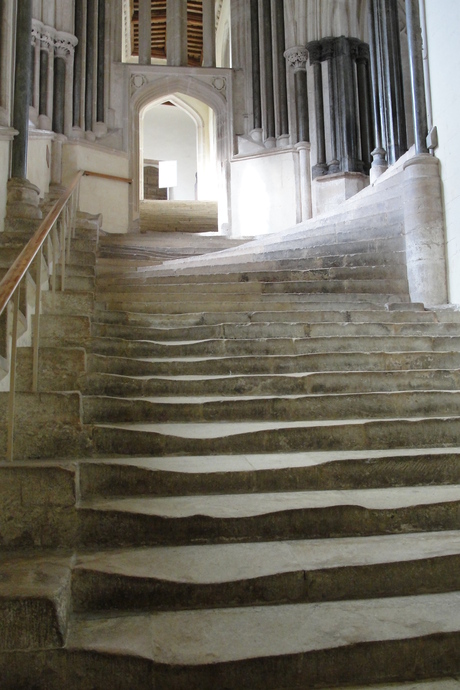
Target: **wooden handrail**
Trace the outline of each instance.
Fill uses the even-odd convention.
[[[83,174],[86,176],[98,177],[98,178],[116,181],[129,184],[132,184],[132,178],[128,178],[101,173],[89,171],[85,171]]]
[[[84,173],[84,171],[79,171],[75,176],[72,181],[63,194],[44,219],[37,230],[13,263],[0,283],[0,315],[2,314],[12,296],[23,278],[31,266],[37,254],[44,243],[65,205],[75,189]]]

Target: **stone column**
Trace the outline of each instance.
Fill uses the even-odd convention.
[[[297,46],[287,50],[284,55],[288,62],[294,69],[295,88],[297,115],[297,129],[299,142],[309,142],[309,121],[308,98],[307,83],[306,66],[308,58],[308,52],[306,48],[302,46]]]
[[[16,62],[14,84],[13,128],[19,131],[13,142],[12,151],[12,177],[25,180],[27,176],[27,155],[28,141],[29,101],[32,79],[32,67],[30,59],[30,53],[32,22],[32,5],[31,0],[22,0],[18,4],[17,13],[16,36]]]
[[[41,77],[40,62],[41,36],[43,24],[35,19],[32,19],[32,42],[32,51],[31,55],[32,63],[32,77],[31,100],[30,105],[34,110],[34,114],[37,118],[34,122],[37,126],[38,122],[40,95],[40,75]]]
[[[352,54],[355,46],[353,40],[341,36],[337,41],[337,52],[336,56],[337,68],[337,82],[341,117],[340,122],[340,130],[342,134],[342,144],[341,167],[342,172],[361,172],[361,167],[358,162],[358,141],[356,99],[356,87],[354,63]]]
[[[272,56],[273,52],[272,37],[271,8],[271,4],[270,0],[261,0],[261,5],[262,13],[260,17],[261,21],[263,40],[263,53],[262,53],[264,80],[264,112],[265,116],[264,129],[264,138],[270,145],[275,146],[276,139],[274,95],[273,70],[273,61]]]
[[[73,94],[73,136],[82,136],[84,129],[84,104],[85,82],[86,69],[85,65],[86,61],[86,0],[75,0],[75,35],[78,41],[75,51]]]
[[[95,20],[96,0],[87,0],[87,20],[86,43],[86,79],[85,102],[85,129],[87,132],[93,130],[93,102],[95,86],[94,79],[94,69],[96,57],[95,44],[96,31]]]
[[[412,100],[416,154],[422,154],[428,152],[426,140],[428,133],[428,124],[426,99],[423,64],[422,47],[422,41],[419,4],[418,0],[406,0],[406,13],[407,29],[409,48]]]
[[[374,127],[374,133],[375,147],[372,153],[373,160],[370,175],[370,179],[371,183],[375,182],[378,178],[388,167],[385,159],[386,153],[383,147],[382,128],[382,109],[379,73],[380,57],[380,48],[379,33],[377,29],[377,21],[375,4],[374,0],[370,0],[368,20],[369,36],[370,60],[372,92],[372,103]]]
[[[285,44],[284,0],[271,0],[271,9],[274,27],[275,27],[275,40],[274,61],[277,78],[277,136],[287,144],[289,143],[289,132],[288,109],[286,69],[286,63],[284,58]]]
[[[312,170],[313,178],[323,175],[327,172],[326,155],[325,127],[323,90],[322,67],[321,61],[322,57],[321,45],[319,41],[314,41],[307,45],[314,76],[315,104],[317,161]]]
[[[252,64],[252,85],[253,107],[253,130],[261,131],[262,127],[261,94],[260,63],[259,30],[259,21],[258,0],[250,0],[251,4],[250,8],[251,14],[251,42]]]
[[[188,61],[187,40],[187,4],[186,0],[167,0],[167,62],[168,66],[187,66]]]
[[[96,118],[99,124],[105,122],[105,32],[105,0],[99,0],[98,23],[97,57],[97,95]]]
[[[393,164],[407,149],[407,140],[403,89],[402,70],[397,0],[380,0],[378,7],[381,31],[382,59],[384,83],[384,105],[386,126],[387,152],[388,164]]]
[[[144,65],[151,65],[151,0],[139,0],[139,64]]]
[[[329,112],[330,134],[330,160],[327,164],[328,169],[328,173],[333,174],[340,171],[337,130],[338,130],[338,114],[337,109],[338,105],[337,82],[335,71],[334,51],[335,41],[328,39],[321,41],[322,51],[322,57],[327,63],[328,90],[329,96]]]
[[[215,0],[203,0],[202,6],[203,12],[203,67],[216,67],[216,28],[215,5]]]
[[[369,85],[369,74],[368,70],[369,58],[369,50],[367,45],[363,43],[358,46],[356,61],[357,69],[359,115],[361,143],[361,157],[366,167],[366,172],[369,172],[371,161],[372,140],[371,129],[372,131]]]
[[[39,189],[27,181],[27,157],[30,89],[32,80],[30,54],[32,23],[32,0],[22,0],[18,3],[16,25],[16,57],[14,83],[14,93],[13,126],[17,133],[12,146],[12,159],[11,163],[12,177],[8,184],[6,229],[11,230],[23,230],[21,226],[16,227],[14,219],[18,217],[23,218],[40,219],[42,215],[38,207],[39,199]]]

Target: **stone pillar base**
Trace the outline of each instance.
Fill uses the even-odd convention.
[[[25,179],[13,178],[7,182],[7,199],[6,216],[8,219],[21,218],[40,220],[42,217],[42,213],[39,207],[40,197],[40,189]]]
[[[447,287],[444,220],[441,184],[438,159],[428,154],[421,154],[409,160],[404,167],[404,214],[407,270],[411,302],[422,302],[428,306],[447,304]]]
[[[364,189],[369,183],[369,178],[365,175],[361,173],[345,172],[320,176],[315,178],[313,183],[315,195],[315,216],[333,209],[348,199]]]

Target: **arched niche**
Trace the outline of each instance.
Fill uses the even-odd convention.
[[[133,68],[131,73],[130,134],[131,168],[133,181],[131,192],[131,229],[135,231],[139,225],[140,173],[141,165],[140,155],[141,145],[141,122],[142,114],[149,105],[175,98],[184,105],[181,95],[193,97],[211,108],[214,114],[216,137],[215,147],[218,176],[218,222],[220,232],[227,234],[231,225],[230,212],[230,197],[229,164],[232,148],[231,127],[231,112],[229,90],[231,81],[226,74],[218,77],[204,74],[201,78],[177,74],[164,76],[159,75],[157,71],[150,70],[146,73],[140,68]]]

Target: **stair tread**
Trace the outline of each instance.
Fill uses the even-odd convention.
[[[369,462],[397,457],[409,459],[427,456],[460,455],[460,447],[448,448],[424,448],[365,450],[339,451],[320,451],[281,453],[244,454],[197,456],[143,457],[138,456],[97,458],[97,464],[107,465],[111,464],[122,467],[135,467],[153,471],[159,471],[177,473],[208,473],[257,471],[320,466],[327,463],[351,460],[369,461]],[[95,459],[87,459],[86,464],[96,463]]]
[[[381,641],[420,638],[437,634],[458,632],[460,628],[460,593],[454,593],[343,602],[335,602],[197,611],[188,611],[118,616],[80,617],[72,624],[67,645],[69,649],[85,649],[100,652],[115,652],[140,656],[162,664],[178,666],[194,666],[256,658],[300,654]]]
[[[371,510],[395,510],[399,508],[444,503],[456,503],[460,501],[460,485],[442,485],[444,486],[384,488],[380,489],[357,489],[246,494],[162,497],[95,498],[82,501],[80,507],[84,510],[108,511],[174,518],[184,518],[200,515],[223,519],[230,518],[242,518],[286,511],[330,508],[336,506],[355,506]]]
[[[139,422],[102,423],[93,425],[101,428],[134,431],[178,437],[184,439],[216,439],[243,434],[253,434],[259,431],[266,431],[284,429],[292,429],[334,426],[354,426],[372,423],[384,424],[388,422],[422,422],[428,420],[433,421],[441,419],[460,420],[460,416],[438,417],[406,416],[404,417],[367,418],[354,419],[310,420],[288,422],[284,421],[276,421],[264,422],[260,421],[250,422],[231,422],[227,421],[213,422],[197,422],[169,423]]]
[[[75,570],[90,570],[132,577],[201,584],[221,583],[256,578],[285,572],[317,570],[411,561],[460,554],[460,531],[391,535],[372,537],[357,537],[235,544],[220,544],[192,546],[132,548],[77,555]]]

